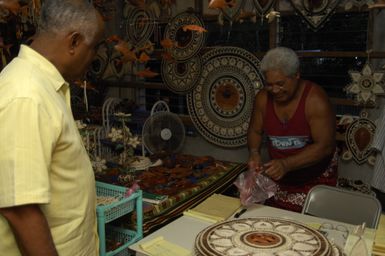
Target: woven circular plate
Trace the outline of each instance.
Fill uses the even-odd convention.
[[[202,57],[202,72],[200,80],[193,91],[187,95],[188,110],[195,126],[202,135],[209,141],[217,145],[225,147],[238,147],[246,144],[246,136],[254,99],[255,95],[262,86],[261,76],[259,70],[259,61],[254,55],[243,49],[235,47],[224,47],[214,49],[206,53]]]
[[[195,251],[196,255],[212,256],[231,255],[237,255],[241,256],[252,255],[297,255],[320,256],[325,256],[340,255],[332,247],[326,237],[319,232],[302,224],[288,220],[276,218],[264,217],[239,219],[222,222],[211,226],[200,232],[196,238],[195,243]]]
[[[165,29],[164,37],[167,38],[176,43],[173,47],[169,49],[170,52],[173,58],[178,61],[184,61],[189,59],[197,54],[201,49],[205,43],[206,33],[188,30],[184,31],[183,27],[187,25],[196,25],[201,27],[205,27],[203,21],[195,15],[187,12],[183,12],[175,16],[168,24]]]
[[[162,69],[161,69],[163,80],[167,88],[176,93],[181,94],[185,94],[190,91],[195,87],[198,82],[201,75],[202,69],[202,64],[201,57],[198,55],[195,56],[186,61],[176,61],[172,62],[164,60],[162,62]]]

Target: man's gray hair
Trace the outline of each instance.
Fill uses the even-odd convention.
[[[269,70],[279,70],[287,76],[292,76],[296,75],[299,70],[299,59],[296,53],[292,49],[284,47],[277,47],[268,51],[263,58],[260,64],[261,71],[263,74]]]
[[[94,37],[97,31],[97,11],[89,0],[45,0],[43,3],[38,24],[38,33],[48,33],[61,34],[76,31],[82,34],[87,42],[90,42]]]

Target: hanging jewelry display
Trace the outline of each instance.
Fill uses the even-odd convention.
[[[251,53],[243,49],[235,47],[221,47],[209,51],[202,56],[202,73],[199,82],[193,91],[187,95],[187,103],[189,112],[195,126],[202,136],[214,144],[225,147],[238,147],[246,144],[246,136],[253,103],[255,95],[262,86],[262,81],[259,69],[259,60]]]
[[[152,9],[146,8],[139,8],[128,5],[126,5],[124,9],[124,17],[126,18],[125,23],[125,34],[126,40],[130,42],[134,47],[139,48],[143,47],[153,34],[157,24],[156,23],[155,16]]]
[[[205,45],[206,34],[201,31],[197,30],[193,30],[185,29],[188,25],[196,26],[196,28],[204,28],[204,22],[194,14],[186,12],[182,12],[174,17],[166,26],[164,34],[164,38],[169,38],[172,42],[176,42],[166,51],[169,51],[173,59],[180,61],[184,61],[189,59],[196,55],[201,49]]]
[[[352,80],[351,84],[347,85],[345,88],[346,93],[355,95],[355,100],[360,104],[368,105],[369,104],[376,104],[376,96],[385,94],[385,92],[382,86],[383,84],[383,79],[385,71],[377,71],[373,72],[368,61],[364,66],[361,72],[355,71],[349,71]]]
[[[316,31],[325,23],[335,10],[339,4],[340,0],[322,0],[318,1],[304,0],[289,0],[294,8],[305,20],[310,27],[312,29]]]
[[[180,94],[185,94],[193,89],[198,82],[201,75],[202,69],[202,65],[201,56],[197,55],[184,62],[180,61],[172,61],[162,60],[162,64],[161,69],[162,77],[166,87],[175,93]]]
[[[371,146],[375,132],[376,126],[372,120],[368,119],[368,113],[364,109],[360,114],[360,118],[357,119],[350,124],[347,129],[345,133],[345,140],[347,149],[342,155],[342,159],[347,161],[353,158],[356,163],[360,165],[366,162],[373,165],[375,159],[374,152]]]

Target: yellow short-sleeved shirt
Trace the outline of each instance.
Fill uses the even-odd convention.
[[[87,153],[82,142],[68,103],[69,91],[68,85],[58,71],[48,60],[32,49],[22,44],[19,55],[0,73],[0,207],[7,207],[26,204],[39,204],[47,219],[59,255],[63,256],[86,255],[84,256],[96,255],[98,251],[98,242],[96,222],[96,203],[95,182],[92,167]],[[0,214],[0,252],[8,256],[20,255],[13,235],[6,220]]]

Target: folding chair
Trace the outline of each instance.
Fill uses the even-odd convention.
[[[361,193],[324,185],[317,185],[310,190],[306,198],[302,211],[303,214],[312,215],[314,216],[357,225],[366,222],[366,226],[370,228],[377,228],[381,214],[381,205],[378,199],[373,196]]]

